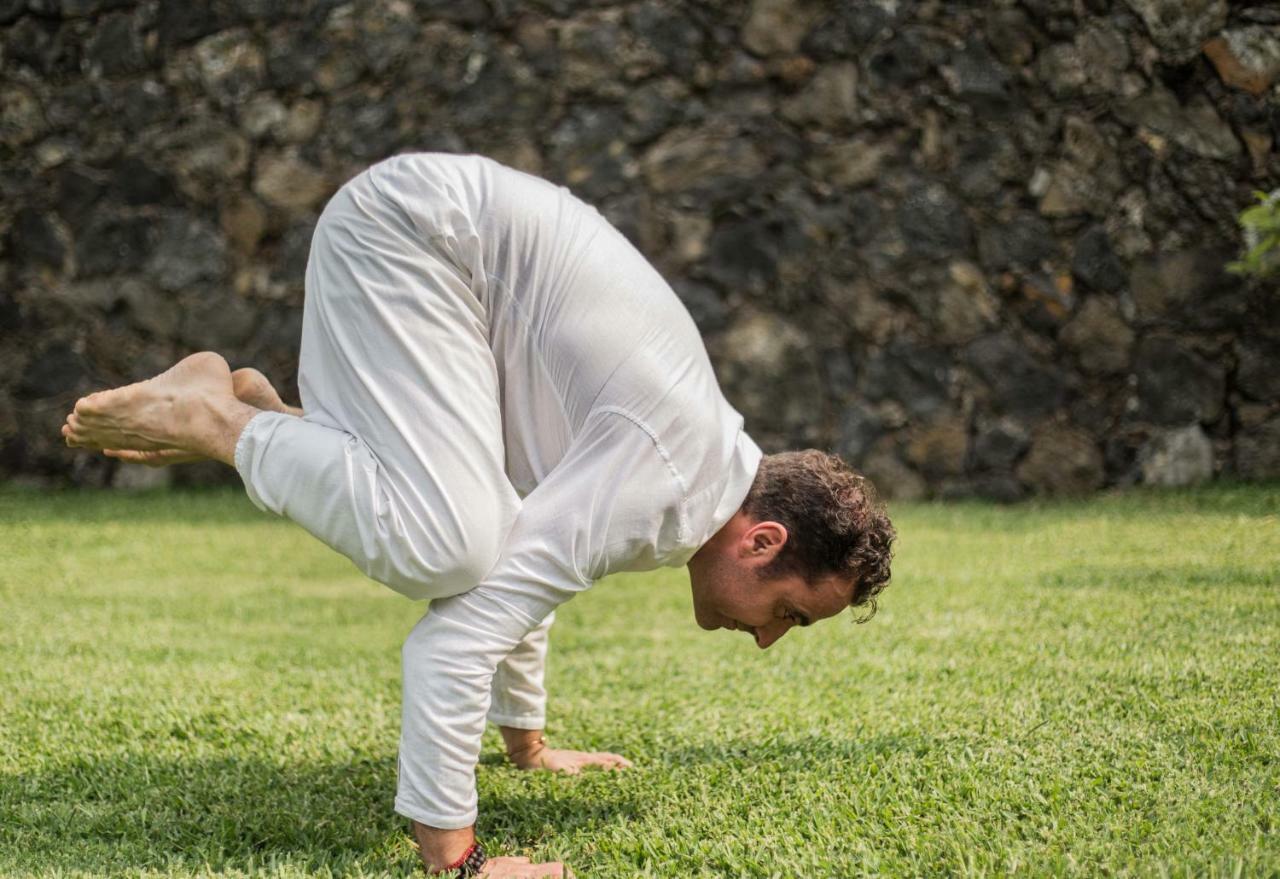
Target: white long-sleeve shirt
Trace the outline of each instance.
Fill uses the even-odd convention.
[[[435,828],[468,827],[476,818],[474,772],[495,670],[557,606],[609,573],[683,565],[742,505],[762,455],[721,393],[696,327],[669,286],[620,233],[565,189],[480,157],[410,154],[382,162],[344,187],[320,221],[327,241],[351,224],[361,247],[314,246],[308,270],[308,319],[304,321],[303,376],[312,388],[344,386],[380,402],[379,419],[367,418],[361,403],[334,393],[319,417],[299,419],[264,412],[249,423],[237,445],[236,462],[253,502],[294,519],[395,589],[435,600],[404,644],[405,696],[397,811]],[[486,503],[485,449],[519,499],[503,528],[495,561],[473,586],[424,574],[440,545],[425,546],[434,533],[484,528],[485,516],[467,518],[467,510]],[[396,483],[395,443],[382,444],[355,429],[422,435],[421,467],[432,461],[432,434],[447,418],[477,450],[472,461],[464,441],[443,444],[458,449],[447,476],[432,480],[433,491]],[[480,366],[491,362],[490,391],[477,391],[470,368],[414,405],[396,409],[406,381],[439,382],[438,354],[414,352],[415,339],[453,328],[471,333]],[[321,290],[337,278],[368,290],[363,311],[313,308],[313,296],[345,303],[349,295]],[[422,297],[456,288],[436,305],[402,320],[400,284],[423,284]],[[482,410],[491,391],[500,413],[501,436],[494,436],[493,419],[466,424],[467,412]],[[389,257],[406,269],[392,278],[385,267]]]

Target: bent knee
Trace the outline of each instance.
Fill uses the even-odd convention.
[[[412,600],[442,598],[464,593],[474,588],[495,565],[501,552],[502,536],[491,528],[474,528],[449,540],[436,539],[424,542],[425,547],[389,560],[390,564],[383,577],[374,577]]]

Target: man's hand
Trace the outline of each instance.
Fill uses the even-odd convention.
[[[519,877],[519,879],[533,879],[533,877],[553,877],[553,879],[574,879],[574,873],[561,862],[553,862],[534,864],[527,858],[519,857],[515,858],[501,857],[488,859],[485,867],[479,875],[489,877]]]
[[[611,770],[629,768],[634,764],[620,755],[607,752],[585,752],[548,748],[542,730],[526,730],[509,727],[500,727],[507,751],[508,759],[518,768],[526,770],[542,769],[570,774],[578,774],[585,768],[595,766]]]
[[[437,875],[442,868],[458,860],[475,840],[473,828],[450,830],[439,829],[414,821],[412,825],[419,852],[428,875]],[[536,879],[540,877],[552,877],[556,879],[572,879],[573,873],[560,862],[534,864],[526,857],[489,857],[484,868],[479,875],[497,877],[518,877],[522,879]]]
[[[542,769],[569,774],[579,774],[584,768],[599,767],[608,770],[628,769],[634,764],[620,755],[607,752],[585,752],[544,747],[532,756],[512,758],[513,765],[526,770]]]

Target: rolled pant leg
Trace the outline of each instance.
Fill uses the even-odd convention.
[[[493,564],[519,507],[519,499],[505,475],[497,370],[487,342],[487,318],[467,276],[418,231],[400,206],[382,195],[369,171],[346,184],[327,205],[314,232],[307,270],[299,381],[305,417],[267,413],[255,417],[243,431],[236,449],[236,465],[255,504],[289,518],[353,561],[367,575],[414,599],[450,596],[471,589]]]

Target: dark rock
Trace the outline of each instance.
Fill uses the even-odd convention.
[[[286,286],[301,292],[316,222],[310,220],[297,223],[291,226],[282,237],[272,264],[272,279]]]
[[[18,261],[29,266],[43,266],[61,274],[68,270],[67,262],[70,251],[68,231],[56,219],[45,213],[25,206],[15,214],[10,231],[10,250]]]
[[[1235,442],[1235,468],[1238,475],[1247,479],[1274,479],[1280,476],[1280,414],[1253,428],[1242,429]]]
[[[1072,271],[1077,278],[1094,290],[1112,292],[1122,287],[1127,279],[1124,267],[1114,253],[1105,226],[1094,225],[1089,227],[1076,239],[1072,261]]]
[[[830,130],[843,130],[855,122],[857,106],[857,66],[851,62],[838,62],[822,66],[811,80],[798,94],[782,102],[781,113],[787,120],[799,125],[817,126]]]
[[[1026,497],[1027,491],[1019,481],[1012,474],[996,473],[976,474],[969,482],[972,495],[1006,504],[1018,502]]]
[[[1043,261],[1053,255],[1057,248],[1052,227],[1038,215],[1024,212],[1017,215],[1010,222],[1003,224],[981,224],[979,232],[978,250],[982,264],[988,271],[998,271],[1010,268],[1026,270],[1038,268]]]
[[[172,179],[154,164],[139,156],[124,156],[111,170],[110,190],[113,196],[128,205],[156,205],[171,204],[176,201],[177,189]]]
[[[664,78],[648,82],[631,91],[627,99],[627,114],[630,121],[626,139],[633,144],[647,143],[680,122],[685,117],[688,89],[684,84],[674,78]]]
[[[1009,334],[1000,332],[976,340],[964,348],[963,359],[989,388],[992,403],[998,412],[1018,416],[1028,417],[1046,414],[1057,408],[1063,400],[1065,389],[1059,372],[1039,362]]]
[[[1219,115],[1211,103],[1202,96],[1192,97],[1184,107],[1172,92],[1157,85],[1144,94],[1117,106],[1116,116],[1130,125],[1144,127],[1178,144],[1196,155],[1207,158],[1224,160],[1233,159],[1242,154],[1241,145],[1231,128]]]
[[[973,445],[974,466],[980,470],[1007,471],[1011,469],[1030,444],[1030,435],[1026,428],[1019,422],[1009,418],[1000,418],[979,426]]]
[[[905,28],[871,54],[867,61],[867,69],[872,78],[884,87],[899,87],[908,86],[924,78],[938,64],[944,59],[944,48],[924,33],[915,28]]]
[[[1264,402],[1280,402],[1280,339],[1258,339],[1239,339],[1234,343],[1237,360],[1236,386],[1241,392],[1252,399]]]
[[[1237,329],[1247,322],[1248,299],[1239,278],[1227,272],[1225,268],[1231,257],[1229,253],[1215,247],[1202,247],[1194,249],[1162,254],[1138,262],[1131,273],[1130,286],[1139,319],[1149,322],[1170,322],[1207,330]]]
[[[906,341],[895,341],[869,358],[862,373],[862,391],[866,398],[873,401],[896,401],[914,418],[926,418],[934,414],[947,399],[951,374],[952,358],[944,349],[919,345]]]
[[[1110,27],[1102,21],[1093,21],[1076,35],[1074,45],[1084,71],[1086,80],[1083,88],[1086,93],[1098,93],[1115,94],[1123,91],[1124,86],[1121,74],[1131,63],[1131,54],[1124,35]]]
[[[902,200],[898,210],[898,224],[904,241],[910,251],[926,257],[938,257],[967,252],[972,238],[972,227],[962,204],[940,182],[913,186]]]
[[[138,278],[123,278],[118,281],[118,293],[127,305],[128,319],[132,325],[160,339],[169,339],[177,335],[181,316],[180,306],[175,297]]]
[[[1055,43],[1039,54],[1035,64],[1036,76],[1044,82],[1053,96],[1059,100],[1073,98],[1081,93],[1088,79],[1088,73],[1079,51],[1073,43]]]
[[[1121,316],[1119,310],[1113,302],[1099,298],[1090,298],[1071,321],[1063,329],[1060,338],[1065,346],[1076,353],[1084,370],[1095,375],[1122,372],[1128,367],[1134,336],[1133,332]]]
[[[1029,453],[1017,469],[1018,477],[1036,492],[1054,495],[1081,495],[1097,489],[1103,482],[1103,458],[1097,444],[1091,437],[1071,428],[1054,425],[1042,429],[1035,434]]]
[[[317,28],[312,25],[289,24],[276,27],[271,31],[267,40],[264,59],[266,83],[274,89],[298,89],[306,93],[314,91],[316,87],[316,75],[322,59],[320,54],[302,48],[322,41]],[[429,51],[429,47],[424,47],[424,53]]]
[[[151,220],[143,216],[123,215],[114,211],[97,213],[77,236],[75,244],[77,275],[83,277],[134,269],[146,260],[154,246],[155,229]]]
[[[878,494],[885,498],[904,501],[918,500],[926,495],[927,487],[920,475],[906,465],[899,459],[890,446],[879,445],[861,462],[857,462],[865,476],[871,480]]]
[[[0,25],[9,25],[26,11],[27,4],[27,0],[0,0]]]
[[[1006,64],[1020,68],[1029,63],[1034,55],[1036,47],[1036,30],[1022,10],[1015,8],[992,9],[985,21],[985,36],[997,58]]]
[[[53,397],[82,390],[89,375],[89,369],[82,356],[63,343],[56,342],[46,346],[30,360],[15,389],[15,397],[20,400],[32,400]]]
[[[1209,424],[1222,417],[1225,397],[1225,371],[1220,364],[1211,362],[1194,353],[1169,336],[1150,336],[1139,341],[1134,358],[1134,371],[1138,378],[1138,393],[1141,417],[1157,424],[1181,426],[1194,422]]]
[[[415,0],[415,4],[421,11],[425,19],[430,21],[441,20],[463,27],[474,28],[489,24],[501,15],[506,3],[500,2],[486,2],[486,0]]]
[[[703,56],[704,35],[701,28],[679,7],[671,8],[650,0],[628,9],[627,22],[631,31],[662,58],[664,67],[681,77],[690,77]]]
[[[504,56],[498,55],[491,58],[470,84],[459,90],[455,98],[456,105],[450,112],[456,124],[466,127],[480,127],[499,115],[505,119],[507,125],[518,127],[539,125],[543,120],[548,110],[546,93],[527,68],[523,68]]]
[[[80,224],[106,189],[106,176],[99,171],[69,161],[57,167],[51,174],[54,193],[54,204],[60,216],[73,224]]]
[[[880,35],[891,21],[891,15],[877,4],[857,3],[839,4],[811,29],[801,44],[802,53],[819,61],[861,57],[863,49]]]
[[[732,126],[721,125],[701,128],[677,128],[671,130],[645,152],[641,164],[646,181],[658,193],[690,194],[713,189],[725,179],[752,179],[765,170],[765,158],[756,146]]]
[[[551,176],[566,183],[578,196],[589,201],[597,201],[625,193],[632,172],[633,160],[622,137],[625,123],[620,113],[612,108],[582,106],[574,109],[549,137],[548,161],[554,172]]]
[[[146,273],[160,288],[170,291],[180,291],[200,282],[223,280],[227,270],[227,257],[225,240],[216,227],[204,220],[185,213],[172,213],[164,219],[157,232],[157,242],[145,267]]]
[[[131,5],[135,0],[28,0],[28,7],[32,12],[42,15],[58,16],[64,18],[79,18],[97,15],[104,11]]]
[[[964,472],[969,446],[968,428],[963,417],[951,412],[930,423],[914,427],[908,431],[905,453],[907,460],[929,480],[935,482],[949,476],[958,476]]]
[[[111,104],[129,130],[136,131],[171,118],[173,110],[173,98],[168,88],[161,83],[148,79],[128,81],[113,87]]]
[[[245,299],[217,288],[193,291],[193,302],[182,312],[180,336],[188,346],[218,350],[229,350],[243,344],[249,339],[257,325],[257,312]]]
[[[971,104],[980,111],[998,113],[1009,108],[1011,96],[1010,90],[1011,79],[1008,71],[980,45],[970,44],[952,57],[947,73],[947,78],[953,92],[958,98]]]
[[[1214,472],[1214,459],[1212,443],[1198,424],[1185,427],[1157,432],[1139,453],[1139,464],[1143,483],[1172,487],[1194,485],[1211,479]]]
[[[394,106],[359,92],[335,101],[327,118],[326,135],[335,150],[370,162],[394,154],[398,138],[397,123]]]
[[[4,35],[5,62],[7,66],[14,63],[27,66],[44,77],[78,72],[81,50],[74,40],[60,27],[58,22],[32,16],[26,16],[7,29]]]
[[[223,29],[231,24],[230,18],[221,4],[206,2],[198,3],[160,3],[157,24],[160,44],[170,47],[191,42]]]
[[[1228,7],[1226,0],[1125,0],[1141,18],[1152,39],[1172,64],[1188,62],[1197,55],[1205,41],[1216,33],[1226,24]]]
[[[718,332],[726,327],[728,320],[728,310],[724,301],[712,287],[695,281],[677,278],[672,283],[673,288],[691,315],[700,331],[705,334]]]
[[[706,276],[724,290],[764,297],[774,286],[778,276],[779,259],[796,233],[782,218],[768,215],[726,219],[716,224],[708,240],[708,255],[705,265]]]
[[[884,425],[878,414],[872,409],[855,401],[840,414],[840,425],[835,450],[847,461],[853,463],[861,461],[875,442],[884,432]]]
[[[106,76],[119,76],[146,70],[149,65],[142,36],[138,29],[134,16],[126,13],[106,15],[96,22],[93,35],[86,45],[85,57],[89,63],[91,72],[98,72]]]

